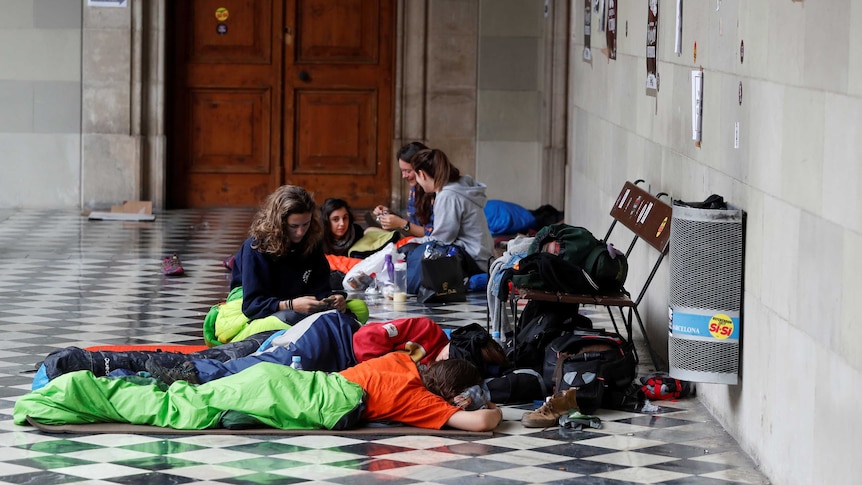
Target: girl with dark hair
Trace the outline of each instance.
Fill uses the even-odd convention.
[[[433,221],[430,208],[433,204],[434,194],[425,192],[423,188],[417,185],[414,171],[410,161],[413,156],[420,151],[429,148],[425,145],[415,141],[401,147],[397,154],[398,164],[403,179],[408,180],[409,190],[406,213],[406,218],[391,212],[388,206],[379,205],[373,209],[372,214],[384,230],[399,230],[407,236],[413,236],[422,237],[430,234],[433,227]],[[419,208],[422,208],[423,218],[418,215]]]
[[[238,252],[232,269],[231,290],[241,286],[243,295],[242,314],[250,320],[267,317],[279,311],[290,310],[301,313],[311,313],[329,308],[345,311],[346,303],[343,295],[333,293],[330,283],[330,267],[322,249],[323,229],[314,199],[304,188],[296,186],[284,185],[271,194],[257,214],[251,226],[249,237],[243,244]]]
[[[355,222],[354,216],[348,203],[342,199],[336,198],[330,198],[325,200],[320,209],[323,226],[323,249],[325,254],[331,254],[339,256],[347,256],[351,246],[363,236],[363,228]]]
[[[417,217],[432,217],[434,222],[432,233],[421,242],[434,240],[449,245],[459,246],[466,254],[474,260],[480,271],[487,271],[493,248],[493,241],[483,209],[487,201],[486,185],[475,181],[470,175],[462,175],[441,150],[435,149],[427,149],[419,152],[411,158],[411,164],[415,173],[416,182],[428,193],[436,193],[433,207],[417,206]],[[426,215],[426,211],[433,211],[433,215]]]

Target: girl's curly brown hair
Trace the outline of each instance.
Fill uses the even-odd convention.
[[[301,187],[289,185],[283,185],[270,194],[265,202],[256,215],[249,232],[250,237],[254,240],[252,247],[263,253],[276,258],[283,256],[291,249],[291,243],[287,234],[287,218],[294,214],[311,214],[310,225],[298,248],[305,256],[309,255],[322,240],[323,230],[316,204],[311,194]]]

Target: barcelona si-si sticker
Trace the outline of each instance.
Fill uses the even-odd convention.
[[[658,229],[655,237],[659,237],[665,228],[668,220],[668,216],[665,216]]]

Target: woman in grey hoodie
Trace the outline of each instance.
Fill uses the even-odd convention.
[[[433,240],[461,247],[475,262],[481,271],[488,271],[489,259],[492,255],[493,241],[484,212],[484,207],[487,200],[485,184],[475,181],[470,175],[461,175],[457,167],[451,164],[446,155],[439,149],[428,149],[417,152],[410,161],[416,174],[416,182],[428,193],[436,193],[433,206],[424,210],[433,210],[433,229],[432,234],[415,242],[423,242]],[[428,214],[418,214],[423,208],[417,207],[417,215],[421,218]]]

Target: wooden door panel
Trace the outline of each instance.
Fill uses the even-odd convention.
[[[334,2],[327,0],[298,0],[288,4],[285,27],[291,32],[285,47],[284,140],[284,182],[303,186],[312,191],[319,202],[328,197],[343,197],[355,208],[369,208],[390,199],[392,119],[394,12],[394,0],[349,0]]]
[[[268,143],[270,128],[270,93],[268,89],[251,90],[206,88],[190,90],[190,110],[191,124],[194,128],[191,139],[191,163],[189,169],[191,173],[269,173],[270,165],[270,156]],[[225,136],[224,127],[233,127],[230,136]]]
[[[190,4],[192,24],[189,54],[189,61],[200,63],[271,63],[272,22],[263,21],[271,16],[272,0],[257,1],[253,0],[230,1],[212,0],[192,0]],[[227,19],[221,21],[215,16],[221,7],[227,11]]]
[[[375,174],[376,168],[373,163],[375,150],[374,139],[376,100],[373,91],[357,92],[342,91],[338,92],[326,91],[303,90],[297,92],[296,115],[297,124],[302,132],[297,135],[297,154],[291,171],[296,174],[309,174],[318,173],[339,176],[362,174]],[[339,132],[337,137],[325,138],[314,136],[314,133]]]
[[[363,0],[355,0],[335,2],[325,0],[299,1],[297,16],[297,28],[301,35],[297,36],[297,63],[332,62],[345,61],[349,63],[363,62],[376,63],[379,59],[378,54],[379,8],[376,1],[368,1],[363,6]],[[338,28],[330,28],[326,26],[338,26]]]

